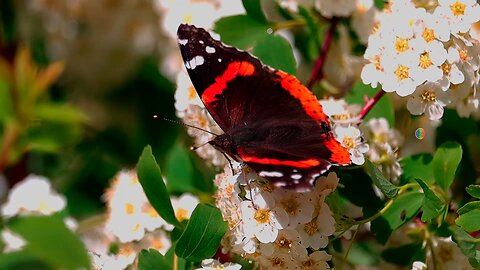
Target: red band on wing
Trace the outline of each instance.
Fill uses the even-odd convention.
[[[238,76],[250,76],[254,74],[255,69],[254,65],[246,61],[241,62],[233,62],[229,64],[227,68],[223,74],[215,78],[215,82],[206,89],[202,95],[202,101],[206,104],[210,104],[218,99],[216,96],[222,93],[223,90],[227,88],[227,83],[232,80]]]
[[[324,113],[322,108],[320,104],[314,95],[303,85],[293,76],[288,74],[281,71],[276,71],[276,74],[281,77],[280,81],[282,87],[286,90],[294,97],[301,102],[301,104],[306,113],[315,120],[328,122],[328,117]]]
[[[290,166],[300,168],[308,168],[316,166],[317,166],[321,163],[318,160],[314,159],[310,159],[297,161],[285,160],[281,160],[269,158],[261,158],[250,156],[240,155],[243,161],[248,162],[252,162],[261,164],[282,165]]]
[[[331,137],[329,138],[325,138],[325,145],[332,153],[329,159],[331,162],[336,164],[343,165],[347,165],[351,163],[350,153],[349,153],[347,149],[340,144],[335,138]]]

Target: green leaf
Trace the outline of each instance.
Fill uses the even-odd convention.
[[[383,9],[385,5],[385,1],[383,0],[374,0],[374,3],[375,7],[379,9],[380,11],[383,10]]]
[[[178,256],[190,261],[200,261],[204,259],[212,257],[216,252],[220,244],[221,239],[227,230],[227,224],[223,219],[219,210],[215,207],[203,204],[199,204],[193,212],[184,232],[178,241],[175,252]]]
[[[237,15],[235,16],[224,17],[215,22],[214,31],[220,34],[222,41],[233,46],[243,49],[247,49],[254,45],[256,41],[268,35],[269,24],[260,22],[247,15]]]
[[[10,95],[9,86],[6,80],[5,80],[0,77],[0,123],[4,123],[12,114],[12,98]]]
[[[480,255],[476,248],[477,246],[478,240],[470,235],[458,226],[450,226],[450,230],[452,231],[453,241],[456,242],[458,246],[464,255],[468,257],[470,264],[476,269],[480,269]]]
[[[467,203],[456,211],[460,215],[462,215],[472,210],[476,209],[480,209],[480,201],[475,201]]]
[[[62,104],[48,103],[46,104],[39,104],[35,107],[34,114],[37,117],[41,120],[55,123],[70,124],[83,123],[87,121],[86,115],[76,108],[71,105],[67,104]]]
[[[425,222],[437,217],[441,212],[444,206],[443,202],[438,197],[421,179],[416,179],[416,180],[423,190],[424,192],[423,206],[422,208],[423,212],[421,218],[422,221]]]
[[[267,20],[262,9],[261,4],[261,0],[242,0],[243,5],[246,11],[247,15],[259,21],[260,22],[267,22]]]
[[[173,269],[171,265],[167,262],[166,258],[156,250],[155,249],[151,249],[145,250],[145,249],[140,252],[140,253],[138,257],[138,269],[141,270],[152,270],[157,269],[166,270]]]
[[[454,179],[456,170],[461,160],[462,156],[462,150],[461,145],[455,142],[446,142],[441,145],[437,150],[433,158],[433,166],[435,179],[438,184],[444,191],[448,190]]]
[[[346,259],[350,263],[357,266],[364,265],[364,266],[368,265],[371,266],[376,265],[380,262],[379,249],[379,245],[373,241],[367,241],[363,242],[353,243]]]
[[[480,199],[480,185],[471,185],[467,187],[466,190],[471,196],[475,198]]]
[[[253,54],[259,58],[263,63],[268,65],[274,68],[279,69],[288,73],[295,75],[296,73],[296,64],[292,49],[289,42],[284,38],[280,36],[276,35],[268,35],[259,40],[256,44],[253,49]]]
[[[459,216],[456,220],[456,224],[463,228],[465,231],[470,232],[476,231],[480,230],[480,209],[473,209]]]
[[[396,198],[395,199],[390,207],[378,218],[372,221],[371,226],[372,231],[377,235],[377,239],[380,243],[385,244],[392,233],[395,230],[416,216],[422,204],[423,199],[424,195],[422,193],[414,192],[410,192],[401,195]]]
[[[166,171],[167,185],[169,192],[174,193],[194,192],[196,189],[194,185],[193,167],[190,159],[189,152],[180,144],[182,143],[177,142],[167,156],[166,165]]]
[[[416,243],[410,243],[408,244],[386,249],[381,253],[382,258],[386,261],[397,265],[406,266],[411,266],[414,261],[423,261],[426,255],[425,250],[421,241]]]
[[[371,161],[367,160],[365,162],[364,168],[366,172],[371,178],[373,182],[388,198],[392,198],[396,196],[398,193],[398,188],[385,178],[385,177],[382,173]]]
[[[137,164],[137,173],[139,181],[140,182],[149,201],[153,207],[162,218],[169,223],[175,226],[182,226],[176,218],[165,184],[162,177],[160,169],[152,153],[152,150],[150,146],[146,146],[141,155]]]
[[[86,250],[82,242],[72,231],[68,229],[60,218],[56,216],[29,216],[17,218],[8,223],[8,228],[23,238],[28,243],[23,250],[34,256],[45,261],[53,266],[57,268],[69,269],[90,268],[90,260]]]
[[[430,184],[434,183],[433,166],[432,159],[433,161],[433,156],[430,154],[417,154],[401,159],[400,163],[403,170],[402,179],[409,181],[414,181],[415,178],[418,178],[422,180],[426,183]]]
[[[388,95],[384,95],[375,105],[371,111],[367,114],[364,120],[365,122],[373,118],[385,118],[391,127],[395,127],[395,117],[394,112],[393,105]],[[349,103],[358,104],[362,106],[365,104],[365,96],[372,98],[381,88],[373,88],[369,85],[366,85],[361,82],[356,83],[352,89],[346,97],[346,101]]]

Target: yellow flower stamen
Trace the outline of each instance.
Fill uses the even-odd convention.
[[[400,53],[403,52],[407,51],[410,47],[409,46],[409,40],[404,38],[397,38],[395,42],[395,47],[396,51]]]
[[[419,66],[423,69],[427,69],[429,67],[433,65],[433,64],[430,57],[428,52],[425,52],[420,55],[420,57]]]
[[[345,137],[343,140],[343,145],[348,149],[352,149],[354,148],[356,144],[354,139],[350,137]]]
[[[260,209],[256,210],[254,217],[255,220],[260,223],[265,223],[269,222],[270,218],[269,211],[268,209]]]
[[[450,73],[451,67],[451,66],[448,62],[444,62],[441,66],[442,70],[444,75],[448,75]]]
[[[434,91],[428,90],[424,92],[421,96],[423,102],[435,102],[436,100],[436,96]]]
[[[280,202],[286,212],[291,215],[295,215],[298,209],[299,205],[297,201],[292,197],[290,197]]]
[[[304,225],[304,230],[307,234],[311,236],[318,232],[319,231],[318,228],[316,221],[316,219],[313,219],[313,220],[309,222]]]
[[[400,64],[395,71],[395,73],[397,76],[398,80],[403,80],[409,78],[409,68],[406,66]]]
[[[178,208],[175,213],[175,215],[178,221],[182,221],[188,219],[188,210],[183,208]]]
[[[451,5],[450,4],[450,8],[453,14],[453,15],[457,16],[464,15],[465,11],[465,4],[462,3],[458,1]]]
[[[425,28],[422,34],[423,39],[428,43],[434,40],[435,38],[435,33],[433,29]]]

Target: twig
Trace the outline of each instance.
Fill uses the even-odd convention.
[[[380,91],[376,93],[374,97],[366,102],[359,115],[360,117],[360,119],[364,119],[364,118],[368,113],[374,106],[383,96],[386,92],[381,89]]]

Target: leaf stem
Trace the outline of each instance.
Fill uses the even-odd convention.
[[[178,258],[176,254],[174,252],[173,263],[173,270],[178,270]]]
[[[436,256],[434,247],[431,235],[427,228],[425,228],[426,238],[427,244],[431,252],[431,254],[433,265],[432,264],[433,269],[431,270],[436,270],[438,269],[437,262],[437,256]]]
[[[322,79],[324,75],[323,72],[323,67],[325,63],[326,57],[332,42],[333,41],[333,37],[335,33],[338,19],[334,16],[330,21],[330,26],[328,31],[323,41],[323,43],[320,49],[319,55],[315,62],[307,87],[310,89],[314,83]]]
[[[360,119],[364,119],[364,118],[370,111],[374,106],[383,96],[386,92],[381,89],[380,90],[380,91],[376,93],[374,97],[366,102],[359,115],[360,117]]]
[[[296,20],[292,20],[277,22],[273,25],[272,29],[274,32],[285,29],[289,29],[297,27],[301,27],[306,25],[306,21],[301,19],[294,19]]]

